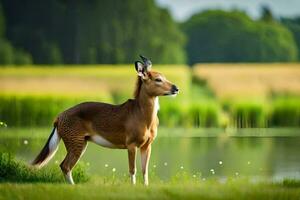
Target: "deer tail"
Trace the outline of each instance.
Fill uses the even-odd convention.
[[[58,134],[57,129],[57,122],[55,122],[54,125],[54,127],[46,143],[41,151],[35,159],[31,164],[36,167],[40,168],[47,164],[55,154],[58,148],[59,143],[61,138],[60,137]]]

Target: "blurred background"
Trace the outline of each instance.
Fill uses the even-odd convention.
[[[161,129],[153,162],[160,174],[172,173],[183,166],[193,173],[201,173],[207,176],[217,174],[221,176],[241,174],[273,177],[300,176],[300,159],[297,155],[300,149],[300,128],[300,2],[296,0],[256,0],[252,1],[232,0],[121,0],[92,0],[86,1],[54,0],[43,1],[35,0],[0,0],[0,133],[3,138],[0,147],[3,151],[9,151],[26,160],[33,158],[46,138],[55,116],[62,111],[82,101],[102,101],[116,104],[121,103],[132,97],[136,75],[133,63],[141,53],[152,60],[154,70],[161,72],[181,89],[181,93],[175,98],[160,97],[160,109],[159,114]],[[104,149],[103,160],[99,160],[94,170],[108,162],[115,166],[121,165],[118,151],[113,156],[107,156]],[[95,147],[84,159],[88,161],[101,153]],[[173,170],[165,168],[171,165]],[[183,158],[178,161],[178,154]],[[126,172],[126,165],[121,169]]]

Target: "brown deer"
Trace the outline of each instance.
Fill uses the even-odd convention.
[[[36,158],[31,164],[40,168],[45,165],[53,156],[57,150],[60,139],[64,142],[67,152],[67,154],[60,166],[67,182],[73,185],[72,170],[75,165],[83,154],[87,146],[87,142],[90,141],[105,147],[112,148],[128,149],[129,170],[132,184],[136,184],[136,154],[137,148],[140,148],[143,178],[144,178],[144,184],[148,186],[148,167],[151,151],[151,145],[157,134],[158,120],[157,114],[159,107],[158,96],[178,94],[179,90],[175,85],[170,82],[160,73],[151,71],[152,64],[150,60],[142,56],[141,57],[144,62],[136,61],[135,66],[138,76],[134,95],[134,99],[128,99],[125,103],[118,105],[114,105],[97,102],[87,102],[79,104],[59,114],[54,123],[54,127],[44,147]]]

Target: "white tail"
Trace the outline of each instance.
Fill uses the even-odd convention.
[[[57,129],[58,128],[54,127],[51,134],[48,139],[48,140],[43,148],[39,154],[36,158],[32,163],[32,165],[36,166],[39,168],[40,168],[47,164],[55,154],[58,149],[58,146],[61,138],[60,137],[58,134]]]

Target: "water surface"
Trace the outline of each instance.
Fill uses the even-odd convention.
[[[216,177],[248,176],[255,177],[260,177],[276,179],[289,178],[300,178],[300,137],[294,136],[272,137],[255,137],[251,136],[237,137],[216,136],[212,137],[158,137],[153,144],[149,170],[161,178],[166,179],[180,172],[187,172],[192,175],[197,175],[201,174],[202,178],[215,176]],[[90,142],[87,149],[81,160],[88,164],[90,173],[95,174],[103,175],[111,172],[113,168],[119,173],[126,174],[128,170],[127,154],[127,150],[106,149]],[[46,141],[46,139],[42,139],[21,137],[16,138],[10,137],[5,137],[0,140],[0,151],[10,152],[18,158],[27,162],[34,159],[41,149]],[[49,164],[58,166],[63,159],[65,154],[65,150],[62,141],[58,152]],[[137,162],[137,167],[139,173],[140,171],[140,158],[138,155]]]

